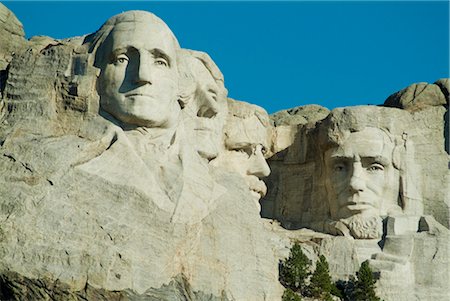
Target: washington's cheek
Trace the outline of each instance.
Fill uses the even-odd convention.
[[[178,82],[176,79],[176,73],[169,71],[170,72],[164,71],[157,71],[154,76],[157,80],[153,83],[153,89],[157,90],[160,96],[164,95],[165,97],[163,98],[175,99],[178,93]]]
[[[108,66],[100,77],[99,79],[100,83],[100,89],[103,93],[110,97],[112,97],[116,98],[121,94],[120,90],[122,85],[124,81],[124,75],[122,71],[115,68],[110,67],[112,66]]]

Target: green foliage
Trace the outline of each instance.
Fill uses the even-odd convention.
[[[344,295],[342,291],[337,287],[335,283],[333,283],[331,289],[330,294],[331,292],[331,295],[338,297],[341,299],[345,298],[344,297]]]
[[[297,292],[303,293],[305,289],[305,281],[310,274],[309,270],[310,268],[311,262],[308,258],[303,252],[300,245],[296,242],[291,249],[290,256],[281,263],[280,268],[280,281],[285,287]]]
[[[329,273],[329,266],[325,256],[321,255],[316,263],[316,268],[312,275],[310,282],[310,287],[309,285],[310,292],[313,297],[318,298],[322,300],[331,300],[331,291],[333,286],[334,286],[331,280],[331,277]]]
[[[336,296],[346,301],[380,301],[380,298],[375,295],[375,286],[376,280],[372,271],[367,261],[362,263],[356,277],[353,276],[347,281],[340,280],[333,284],[329,271],[329,265],[325,257],[322,254],[317,261],[315,270],[311,275],[310,270],[311,262],[303,252],[299,244],[295,243],[291,249],[290,256],[280,263],[280,281],[286,289],[283,294],[282,301],[300,301],[302,296],[309,297],[325,301],[332,301],[332,295]],[[306,282],[309,278],[310,285],[306,287]]]
[[[375,289],[375,285],[376,281],[373,276],[373,273],[369,265],[368,261],[366,261],[361,264],[361,266],[357,274],[357,279],[354,284],[354,289],[352,293],[352,300],[359,301],[380,301],[380,298],[376,296]]]
[[[330,293],[332,284],[331,281],[331,277],[329,274],[329,267],[328,263],[322,254],[316,262],[316,268],[312,275],[310,283],[310,291],[314,297],[321,297],[322,293]]]
[[[282,301],[300,301],[302,300],[300,296],[296,293],[290,289],[288,287],[284,292],[282,297]]]

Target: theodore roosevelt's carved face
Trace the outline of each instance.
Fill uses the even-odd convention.
[[[266,161],[267,152],[270,148],[270,136],[271,130],[269,127],[269,118],[266,112],[258,112],[250,105],[243,103],[237,103],[231,107],[225,128],[225,142],[226,150],[219,156],[218,161],[221,166],[230,171],[240,174],[245,181],[248,187],[258,209],[260,210],[259,200],[266,194],[267,188],[261,178],[267,177],[270,173],[270,169]],[[232,114],[240,115],[239,111],[241,106],[243,110],[250,111],[246,116],[237,117]]]
[[[395,145],[382,130],[368,127],[361,131],[349,133],[343,144],[327,151],[325,155],[327,178],[326,182],[331,216],[334,220],[348,218],[357,214],[366,215],[386,215],[389,210],[397,206],[399,191],[399,171],[392,165],[393,152]]]
[[[180,110],[177,100],[178,86],[178,75],[176,61],[176,45],[172,34],[166,25],[161,20],[156,20],[150,16],[141,16],[133,22],[127,21],[116,24],[100,48],[97,57],[101,57],[101,72],[98,82],[98,91],[100,95],[102,109],[121,121],[130,124],[147,127],[170,127],[174,122]]]

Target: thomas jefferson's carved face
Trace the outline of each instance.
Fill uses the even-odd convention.
[[[169,30],[165,25],[150,18],[146,20],[142,18],[133,22],[123,22],[116,25],[102,45],[97,56],[102,58],[101,71],[98,83],[98,89],[101,99],[101,106],[103,110],[109,113],[119,120],[129,124],[148,127],[170,127],[174,122],[180,110],[177,100],[178,86],[178,75],[176,63],[176,46]]]
[[[191,70],[195,75],[197,83],[194,100],[186,106],[185,110],[190,117],[188,124],[189,128],[193,131],[197,150],[202,157],[210,160],[216,157],[221,149],[223,144],[223,129],[227,112],[226,93],[225,88],[217,83],[210,72],[200,60],[193,58],[191,61]]]
[[[394,144],[384,132],[376,128],[366,128],[362,131],[350,133],[343,144],[326,152],[325,158],[327,169],[327,187],[331,216],[335,220],[347,218],[357,214],[368,215],[386,215],[388,211],[397,206],[399,191],[399,172],[392,164]]]

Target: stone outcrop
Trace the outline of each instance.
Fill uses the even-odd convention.
[[[401,108],[410,111],[417,111],[432,106],[439,106],[448,105],[448,79],[441,79],[433,84],[421,83],[414,84],[388,97],[384,103],[384,106]]]
[[[280,298],[282,290],[277,280],[277,261],[272,248],[267,248],[268,231],[263,227],[252,191],[239,171],[220,168],[210,162],[226,149],[222,132],[223,122],[215,123],[217,115],[227,116],[227,98],[220,72],[207,54],[179,49],[174,41],[174,52],[161,53],[150,49],[151,57],[133,62],[135,53],[127,53],[123,60],[104,63],[97,49],[115,28],[126,31],[129,24],[145,27],[150,24],[170,37],[170,30],[153,14],[138,11],[125,13],[111,19],[95,34],[86,36],[83,43],[41,37],[32,39],[16,52],[9,65],[2,101],[3,105],[0,131],[1,213],[0,273],[2,277],[2,295],[6,299],[116,300],[271,300]],[[152,86],[160,91],[147,90],[150,73],[137,72],[146,68],[152,72],[162,72],[177,61],[168,54],[195,61],[180,67],[181,78],[175,76],[167,81],[152,81]],[[149,101],[157,97],[173,104],[173,109],[152,106],[150,111],[136,110],[133,106],[144,99]],[[141,77],[131,96],[110,88],[119,83],[116,76],[120,72],[126,76],[121,80],[131,87],[137,83],[129,78]],[[139,43],[139,37],[121,36],[114,36],[114,42]],[[216,145],[206,148],[195,142],[215,135]],[[144,64],[135,69],[121,69],[120,65],[127,62],[132,66],[138,61]],[[181,81],[171,93],[168,89],[172,80]],[[209,134],[203,138],[194,125],[202,124],[201,130]],[[247,112],[249,116],[260,109],[253,105]],[[99,91],[96,80],[104,81]],[[252,123],[247,122],[248,132],[252,132]],[[126,96],[131,103],[120,103]],[[259,142],[243,140],[250,145]],[[164,43],[164,38],[151,43]],[[216,107],[216,102],[221,102],[224,106]]]
[[[376,290],[383,300],[447,300],[450,296],[450,291],[447,284],[450,280],[449,227],[450,201],[448,192],[450,187],[448,165],[448,97],[445,91],[448,80],[442,79],[431,85],[415,84],[391,96],[386,103],[386,107],[364,106],[335,109],[324,119],[299,126],[276,145],[273,149],[283,149],[268,160],[272,172],[267,180],[268,194],[261,200],[263,217],[279,220],[282,227],[270,227],[275,233],[292,241],[300,241],[312,260],[316,260],[320,254],[325,254],[330,264],[330,270],[334,279],[346,279],[355,272],[363,261],[368,260],[380,278]],[[377,190],[378,181],[389,176],[389,172],[397,178],[387,180],[383,190]],[[334,206],[346,203],[348,211],[337,211]],[[390,198],[394,206],[390,209],[386,206]],[[376,202],[377,191],[383,196]],[[318,232],[306,232],[304,228],[313,229]],[[327,237],[317,231],[332,234]]]
[[[284,289],[278,281],[278,262],[289,255],[289,248],[294,241],[300,242],[307,256],[314,261],[321,255],[327,256],[333,280],[348,280],[367,259],[378,275],[377,292],[385,300],[447,300],[450,296],[450,231],[450,194],[448,115],[448,79],[441,79],[433,84],[415,84],[389,97],[383,106],[364,106],[328,109],[313,104],[278,112],[270,116],[262,107],[228,98],[225,80],[219,68],[207,53],[182,48],[171,31],[161,19],[148,12],[131,11],[112,17],[95,33],[62,40],[36,36],[26,42],[21,24],[7,8],[0,4],[0,75],[0,300],[280,300]]]
[[[10,10],[0,3],[0,70],[5,70],[8,64],[11,60],[14,53],[26,44],[25,35],[22,24]]]
[[[271,119],[273,120],[275,126],[277,127],[285,125],[301,125],[321,120],[325,118],[330,112],[327,108],[317,105],[305,105],[277,112],[271,115]]]

